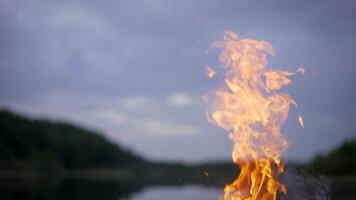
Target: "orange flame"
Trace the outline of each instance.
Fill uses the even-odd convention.
[[[240,166],[240,173],[237,179],[232,183],[225,187],[223,200],[268,200],[277,198],[278,193],[285,194],[286,190],[285,186],[275,178],[283,172],[284,167],[280,159],[288,144],[281,132],[281,126],[288,116],[289,108],[290,104],[296,104],[292,98],[286,93],[279,92],[280,88],[291,83],[291,81],[288,77],[296,73],[278,70],[266,70],[267,60],[268,54],[273,56],[274,50],[270,43],[263,41],[258,41],[251,39],[240,39],[236,32],[226,31],[223,41],[216,41],[212,43],[212,47],[223,49],[219,56],[219,60],[225,69],[225,82],[224,86],[217,90],[208,100],[210,107],[207,114],[209,122],[221,127],[230,132],[229,138],[234,142],[234,146],[232,154],[233,162]],[[297,72],[304,73],[304,68],[299,68]]]

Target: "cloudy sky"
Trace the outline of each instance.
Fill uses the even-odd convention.
[[[68,121],[103,132],[107,137],[150,159],[175,160],[190,162],[230,159],[232,145],[227,133],[209,124],[205,118],[205,107],[200,96],[215,88],[219,81],[206,79],[204,64],[215,59],[216,54],[205,54],[206,50],[212,41],[221,39],[226,29],[238,32],[241,36],[270,41],[276,49],[276,55],[270,59],[269,66],[293,71],[302,65],[306,70],[306,75],[293,78],[294,84],[286,89],[299,104],[298,108],[292,108],[289,119],[283,128],[290,145],[286,155],[290,159],[306,160],[318,152],[324,152],[345,140],[356,136],[356,55],[356,2],[351,0],[290,0],[270,0],[266,1],[248,0],[106,0],[0,0],[0,106],[30,115]],[[297,115],[303,115],[305,119],[305,130],[297,125]]]

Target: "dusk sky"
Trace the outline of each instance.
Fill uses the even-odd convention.
[[[307,160],[319,152],[326,152],[347,139],[356,137],[356,1],[350,0],[269,0],[265,1],[247,0],[70,0],[0,0],[0,107],[9,109],[32,116],[67,121],[102,132],[105,136],[131,150],[150,159],[195,162],[230,159],[232,144],[225,131],[208,123],[205,116],[205,106],[200,96],[218,87],[220,80],[206,78],[205,64],[212,63],[217,56],[214,52],[206,54],[211,42],[222,39],[225,30],[237,31],[240,36],[268,41],[275,47],[276,55],[270,58],[268,67],[294,71],[301,67],[306,69],[305,75],[293,77],[293,84],[286,87],[286,91],[295,99],[300,107],[291,109],[289,118],[282,129],[290,144],[285,156],[291,160]],[[298,126],[298,115],[304,116],[305,128]]]

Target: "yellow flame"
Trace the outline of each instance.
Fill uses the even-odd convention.
[[[214,41],[211,46],[222,50],[219,56],[219,60],[225,70],[224,76],[225,80],[224,86],[215,91],[213,95],[206,99],[210,105],[207,115],[210,122],[230,132],[229,137],[234,142],[234,146],[232,154],[233,162],[240,166],[240,173],[237,179],[232,183],[225,187],[223,200],[265,200],[276,199],[278,194],[286,193],[286,189],[284,185],[278,181],[276,177],[283,172],[284,167],[280,159],[288,144],[281,132],[281,125],[287,118],[290,104],[296,104],[292,98],[287,94],[279,91],[282,87],[291,83],[289,77],[298,72],[304,74],[304,68],[299,68],[295,73],[279,70],[266,70],[267,60],[267,56],[275,53],[270,43],[263,41],[258,41],[251,39],[240,39],[237,33],[226,31],[223,41]]]

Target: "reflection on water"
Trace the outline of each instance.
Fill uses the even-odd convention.
[[[123,183],[112,181],[76,181],[72,180],[58,181],[43,181],[39,180],[35,181],[10,181],[3,181],[0,182],[0,199],[3,200],[82,200],[155,200],[159,199],[180,200],[197,200],[201,199],[208,200],[217,200],[221,194],[220,188],[208,187],[194,185],[182,186],[156,186],[142,187],[128,183]]]
[[[192,185],[190,186],[183,186],[179,187],[175,186],[169,187],[150,187],[136,194],[132,195],[129,199],[130,200],[156,200],[160,199],[179,200],[218,200],[219,198],[222,194],[222,190],[218,188],[213,187],[209,187],[197,186]]]
[[[160,185],[148,186],[139,185],[135,183],[104,180],[99,181],[81,180],[43,180],[39,179],[35,180],[25,180],[0,180],[0,199],[3,200],[157,200],[161,199],[170,200],[218,200],[224,190],[220,187],[211,187],[200,185],[174,185],[164,186]],[[325,181],[309,177],[305,178],[298,176],[295,178],[289,176],[291,180],[286,180],[288,189],[287,200],[303,200],[307,199],[326,200],[354,200],[356,196],[356,182],[354,176],[345,177],[334,180],[328,183]]]
[[[128,183],[124,183],[105,181],[77,181],[71,180],[57,181],[59,180],[49,181],[37,180],[35,181],[24,180],[20,181],[6,181],[8,182],[1,181],[0,188],[0,199],[2,200],[6,199],[11,200],[82,200],[116,200],[127,197],[134,192],[140,191],[140,187],[134,186]]]

